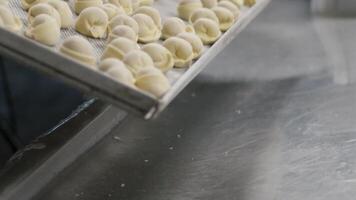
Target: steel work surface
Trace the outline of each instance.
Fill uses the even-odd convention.
[[[275,0],[259,18],[213,62],[203,74],[196,79],[158,119],[150,121],[129,117],[91,150],[76,161],[48,185],[35,199],[42,200],[82,199],[89,200],[119,199],[138,200],[188,200],[195,199],[218,200],[286,200],[316,200],[335,199],[342,200],[355,199],[356,193],[356,86],[353,82],[351,73],[348,85],[339,85],[334,83],[333,68],[316,30],[309,13],[309,0]]]

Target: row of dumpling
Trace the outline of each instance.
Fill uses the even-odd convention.
[[[19,17],[15,16],[12,12],[8,6],[8,0],[0,0],[0,27],[1,27],[13,32],[18,32],[22,29],[23,25],[23,24]]]
[[[140,89],[149,93],[157,97],[160,97],[168,91],[171,86],[164,73],[173,67],[174,62],[172,54],[163,46],[157,43],[150,43],[145,45],[141,48],[136,42],[126,37],[117,37],[110,42],[106,48],[99,62],[99,66],[91,44],[87,40],[80,36],[72,36],[63,42],[60,48],[61,53],[90,67],[96,70],[99,70],[108,76],[130,87]],[[121,27],[125,27],[124,25],[120,25]]]

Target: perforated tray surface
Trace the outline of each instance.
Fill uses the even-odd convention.
[[[101,98],[111,103],[129,111],[143,115],[146,118],[150,118],[161,112],[184,88],[190,81],[194,79],[215,56],[237,35],[263,10],[270,0],[257,0],[257,3],[251,8],[243,8],[240,16],[234,26],[224,33],[220,39],[211,46],[206,46],[204,54],[187,69],[173,69],[166,74],[173,87],[161,98],[157,99],[152,96],[141,91],[130,88],[112,79],[98,71],[93,70],[73,60],[67,58],[58,53],[58,47],[61,43],[54,47],[47,47],[25,37],[23,33],[27,26],[27,13],[21,7],[20,0],[9,0],[9,5],[14,14],[20,17],[24,23],[24,30],[18,34],[12,33],[0,28],[0,52],[9,55],[34,67],[58,77],[83,90]],[[166,17],[176,16],[176,8],[179,0],[156,0],[154,6],[161,12],[163,22]],[[106,44],[106,40],[87,38],[94,48],[97,57],[101,56]],[[72,28],[61,30],[61,40],[74,35],[80,35]],[[72,5],[71,0],[68,4]]]

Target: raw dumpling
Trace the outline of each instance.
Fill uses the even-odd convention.
[[[216,41],[221,35],[221,32],[218,23],[215,22],[209,19],[203,18],[199,19],[193,24],[196,33],[200,38],[203,42],[205,44],[210,44]]]
[[[228,0],[233,3],[237,6],[239,7],[237,8],[240,8],[244,6],[244,0]]]
[[[181,0],[179,3],[177,10],[178,12],[178,16],[183,19],[188,21],[191,15],[196,9],[200,8],[204,7],[203,6],[200,0]]]
[[[133,11],[134,11],[140,7],[140,0],[131,0],[132,6]]]
[[[119,7],[122,7],[123,9],[126,13],[127,14],[132,14],[133,10],[133,8],[132,1],[130,0],[108,0],[108,4],[109,3],[113,4]]]
[[[205,18],[215,21],[217,23],[219,23],[219,20],[213,11],[207,8],[200,8],[193,12],[190,18],[190,23],[192,23],[192,24],[198,20],[198,19]]]
[[[93,67],[96,65],[96,59],[94,53],[93,47],[91,45],[87,40],[82,37],[78,36],[73,36],[71,37],[66,39],[62,44],[60,48],[60,52],[82,63],[87,64]]]
[[[42,3],[32,6],[28,11],[28,19],[29,23],[32,23],[35,17],[41,14],[46,14],[56,19],[57,23],[61,26],[61,19],[60,15],[57,10],[48,4],[46,3]]]
[[[136,83],[135,84],[138,88],[151,94],[157,97],[158,98],[162,96],[169,90],[171,86],[168,80],[161,71],[155,68],[146,68],[139,73],[136,79]]]
[[[192,33],[180,33],[177,37],[181,38],[185,40],[190,43],[193,49],[193,59],[200,57],[200,56],[203,52],[204,48],[203,42],[201,40],[196,34]]]
[[[28,28],[25,33],[26,36],[35,40],[43,44],[51,46],[55,45],[59,40],[60,38],[60,27],[56,20],[52,17],[46,14],[41,14],[37,16],[36,16],[31,24]]]
[[[139,42],[146,43],[155,41],[159,40],[160,36],[161,36],[161,32],[152,19],[152,18],[147,15],[143,14],[135,14],[133,17],[133,18],[137,23],[139,26],[138,38]]]
[[[218,2],[218,0],[201,0],[201,1],[203,5],[203,7],[210,8],[212,8],[216,6]]]
[[[68,28],[72,26],[73,22],[73,14],[68,4],[65,2],[61,0],[49,0],[48,3],[50,5],[57,10],[60,16],[61,22],[61,27],[64,28]]]
[[[219,26],[221,31],[225,31],[229,29],[234,23],[235,22],[235,18],[232,12],[229,10],[225,8],[221,7],[215,7],[211,10],[215,13],[219,20]]]
[[[250,7],[254,6],[256,4],[256,0],[244,0],[244,5]]]
[[[125,55],[124,60],[124,62],[129,70],[132,72],[135,77],[143,70],[147,68],[154,68],[154,64],[153,61],[150,56],[146,53],[140,50],[134,50]]]
[[[49,0],[21,0],[21,5],[24,10],[27,10],[31,7],[37,4],[41,3],[45,3]]]
[[[177,67],[184,68],[182,67],[187,67],[190,65],[194,55],[193,54],[193,49],[190,43],[183,39],[176,37],[172,37],[163,42],[163,46],[167,48],[172,54],[174,59],[175,65]]]
[[[178,35],[179,33],[186,32],[194,32],[193,28],[190,26],[185,24],[185,22],[179,18],[175,17],[171,17],[167,19],[166,20],[163,24],[162,31],[162,37],[165,39]]]
[[[125,14],[125,11],[120,7],[118,7],[112,4],[108,3],[107,3],[105,4],[104,4],[100,6],[99,7],[108,15],[108,19],[110,20],[116,16],[120,14]]]
[[[80,14],[84,9],[91,7],[97,7],[102,5],[103,3],[103,1],[101,0],[74,0],[74,9],[76,14]]]
[[[149,6],[153,5],[154,1],[155,0],[139,0],[140,4],[140,6]]]
[[[13,14],[9,8],[2,5],[0,5],[0,26],[8,30],[16,32],[20,31],[22,29],[23,25],[20,19]]]
[[[128,70],[123,62],[117,59],[111,58],[110,58],[103,60],[99,65],[99,69],[112,78],[122,83],[130,86],[134,86],[135,80],[131,72]]]
[[[112,19],[109,23],[108,28],[109,32],[111,32],[116,26],[120,25],[124,25],[128,26],[134,30],[137,35],[139,31],[139,26],[135,20],[131,17],[127,15],[121,14],[123,15],[118,15]]]
[[[159,69],[163,72],[167,72],[169,70],[173,68],[174,64],[174,60],[172,54],[163,46],[159,44],[155,43],[151,43],[143,46],[142,49],[145,52],[151,57],[154,63],[154,66]]]
[[[218,7],[222,7],[227,9],[231,11],[234,14],[235,18],[238,18],[240,14],[240,10],[239,7],[236,6],[236,5],[229,1],[225,0],[222,0],[224,1],[220,1],[218,4]]]
[[[122,25],[118,25],[120,26],[116,26],[113,31],[109,33],[108,40],[109,43],[113,40],[120,37],[124,37],[133,41],[136,42],[138,41],[138,36],[133,29],[128,26]]]
[[[111,42],[108,45],[104,51],[102,56],[101,59],[102,60],[106,59],[107,58],[115,58],[121,60],[123,60],[124,56],[131,51],[135,50],[139,50],[140,47],[139,47],[137,43],[129,39],[122,37],[115,39]]]
[[[87,36],[95,38],[104,38],[105,36],[108,25],[108,17],[106,13],[104,11],[97,7],[91,7],[83,10],[80,14],[77,20],[75,25],[75,29],[80,33]]]
[[[161,22],[161,18],[160,14],[158,10],[152,7],[147,6],[143,6],[139,8],[134,12],[137,14],[138,14],[138,13],[147,15],[152,18],[152,19],[157,27],[158,27],[160,30],[162,26]]]

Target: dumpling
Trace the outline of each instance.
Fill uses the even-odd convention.
[[[244,5],[244,0],[226,0],[224,1],[228,1],[234,4],[239,8],[242,8]]]
[[[177,67],[181,67],[179,68],[187,67],[190,65],[192,60],[194,56],[193,53],[193,49],[190,43],[183,39],[176,37],[171,37],[164,41],[163,46],[167,48],[171,53],[173,56],[176,68]]]
[[[128,70],[123,62],[117,59],[111,58],[110,58],[103,60],[99,65],[99,69],[104,72],[104,73],[117,81],[130,86],[134,86],[135,80],[131,72]]]
[[[95,38],[104,38],[105,36],[108,25],[108,17],[106,13],[104,11],[97,7],[91,7],[83,10],[78,17],[75,25],[75,29],[80,33],[87,36]]]
[[[203,42],[201,40],[196,34],[192,33],[180,33],[177,37],[181,38],[185,40],[190,43],[193,49],[193,59],[200,57],[203,52],[204,48]]]
[[[107,58],[115,58],[121,60],[123,60],[124,56],[131,51],[135,50],[139,50],[140,47],[139,47],[137,43],[129,39],[122,37],[115,39],[111,42],[108,45],[104,51],[102,56],[101,59],[102,60],[106,59]]]
[[[200,8],[204,7],[203,6],[200,0],[181,0],[179,3],[178,8],[177,6],[178,16],[181,18],[188,21],[191,15],[196,9]]]
[[[107,3],[105,4],[104,4],[100,6],[99,7],[108,15],[108,19],[110,20],[114,17],[120,14],[125,14],[125,11],[120,7],[118,7],[112,4],[108,3]]]
[[[208,8],[212,8],[216,6],[217,6],[218,0],[201,0],[201,1],[203,5],[203,7]]]
[[[0,5],[4,5],[7,6],[8,4],[8,0],[0,0]]]
[[[83,37],[77,36],[73,36],[71,37],[66,39],[62,44],[60,48],[60,52],[84,64],[86,64],[92,67],[96,66],[96,59],[94,54],[94,50],[90,43],[85,39]]]
[[[48,3],[50,5],[57,10],[60,16],[61,22],[61,27],[64,28],[68,28],[72,26],[73,22],[73,14],[68,4],[65,2],[61,0],[49,0]]]
[[[138,13],[147,15],[152,18],[152,19],[157,27],[158,27],[160,30],[162,26],[161,22],[161,18],[160,14],[158,10],[152,7],[147,6],[143,6],[139,8],[134,12],[137,14],[138,14]]]
[[[74,9],[76,14],[80,14],[84,9],[91,7],[97,7],[102,5],[103,3],[103,1],[101,0],[74,0]]]
[[[158,98],[163,96],[171,87],[171,86],[168,80],[161,71],[155,68],[145,68],[147,69],[141,71],[137,76],[135,85],[140,89],[153,95],[157,97]]]
[[[204,44],[210,44],[216,41],[221,36],[221,32],[218,23],[215,22],[209,19],[203,18],[201,18],[196,21],[193,26],[197,35],[200,37]]]
[[[31,24],[28,28],[25,33],[26,36],[46,45],[51,46],[55,45],[58,42],[60,38],[60,27],[55,18],[52,17],[46,14],[39,14],[41,15],[36,16]]]
[[[60,15],[57,10],[48,4],[46,3],[42,3],[32,6],[28,11],[28,19],[29,23],[32,23],[35,17],[41,14],[46,14],[56,19],[57,23],[61,26],[61,19]]]
[[[132,14],[133,10],[133,8],[132,1],[130,0],[108,0],[108,3],[110,3],[123,8],[123,9],[126,13],[126,14],[130,15],[128,14]]]
[[[140,7],[140,0],[131,0],[132,6],[133,11],[134,11]]]
[[[179,18],[175,17],[171,17],[167,19],[166,19],[164,23],[163,22],[162,33],[162,37],[165,39],[178,35],[179,33],[186,32],[194,32],[194,29],[190,26],[185,24],[185,22]]]
[[[146,53],[140,50],[135,50],[126,54],[123,60],[127,67],[133,74],[136,77],[140,71],[141,71],[147,68],[154,68],[154,64],[152,58]]]
[[[155,0],[139,0],[140,6],[149,6],[153,5],[154,1]]]
[[[229,29],[234,23],[235,22],[235,18],[232,12],[229,10],[225,8],[221,7],[215,7],[211,10],[215,13],[219,20],[219,26],[221,31],[225,31]]]
[[[120,26],[116,26],[113,31],[109,33],[108,40],[109,43],[113,40],[120,37],[124,37],[133,41],[136,42],[138,41],[138,37],[137,33],[134,32],[133,29],[128,26],[122,25],[118,25]]]
[[[240,14],[240,10],[239,7],[236,6],[236,5],[229,1],[225,0],[222,0],[224,1],[220,1],[218,4],[218,7],[222,7],[227,9],[231,11],[234,14],[235,18],[238,18]]]
[[[37,4],[41,3],[45,3],[49,0],[21,0],[21,5],[24,10],[27,10],[31,7]]]
[[[215,21],[217,23],[219,23],[219,20],[213,11],[207,8],[201,8],[196,10],[192,13],[192,14],[189,20],[190,20],[190,24],[191,22],[192,24],[198,20],[198,19],[205,18]]]
[[[152,19],[152,18],[147,15],[143,14],[135,14],[133,17],[134,21],[135,20],[139,26],[138,39],[138,41],[144,43],[153,42],[159,40],[160,36],[161,36],[161,32]]]
[[[143,46],[142,49],[145,52],[151,57],[154,63],[154,66],[159,69],[163,72],[167,72],[169,70],[173,68],[174,64],[174,60],[172,54],[163,46],[159,44],[155,43],[151,43]]]
[[[139,30],[139,26],[135,20],[131,17],[127,15],[121,14],[123,15],[118,15],[111,20],[110,21],[108,27],[109,32],[111,32],[116,26],[121,25],[125,25],[130,27],[131,28],[138,34]]]
[[[244,5],[250,7],[254,6],[256,4],[256,0],[244,0]]]
[[[14,16],[14,15],[9,8],[2,5],[0,5],[0,26],[10,31],[17,32],[21,30],[23,26],[22,22],[21,21],[17,16]]]

